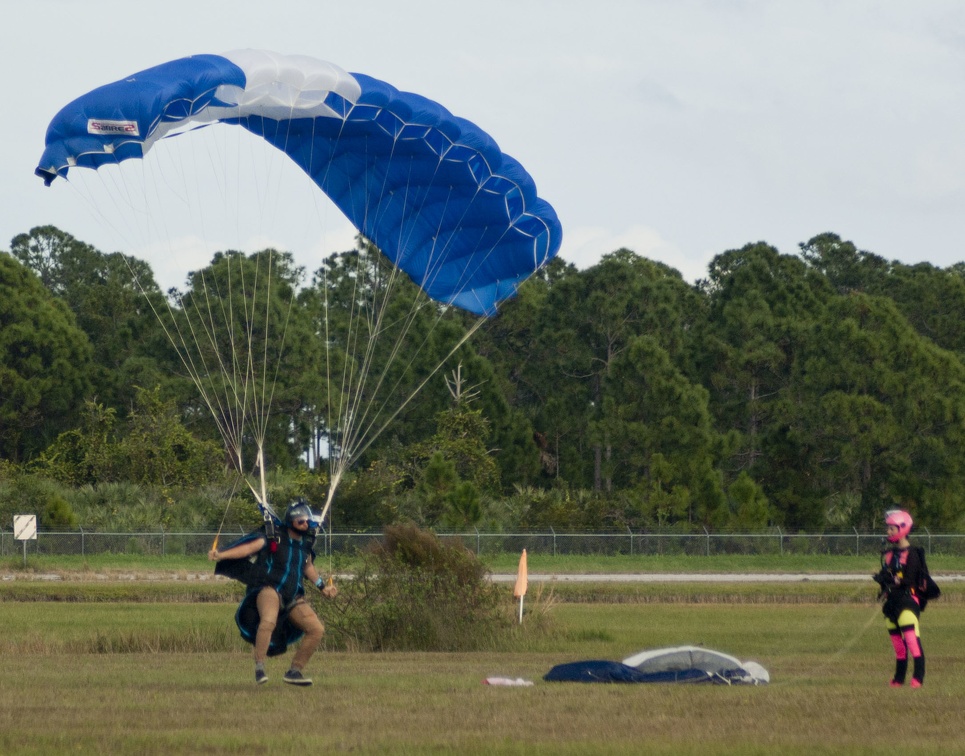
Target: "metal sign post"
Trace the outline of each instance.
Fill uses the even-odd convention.
[[[24,567],[26,567],[27,561],[27,540],[37,540],[37,520],[36,515],[14,515],[14,539],[23,541],[23,553]]]

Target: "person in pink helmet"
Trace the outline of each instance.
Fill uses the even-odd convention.
[[[913,660],[912,688],[921,688],[925,674],[925,657],[921,640],[919,618],[925,602],[922,595],[927,569],[922,548],[911,547],[909,537],[913,523],[911,515],[905,510],[890,510],[885,517],[888,547],[881,555],[881,569],[874,579],[881,587],[880,599],[884,599],[882,611],[886,619],[886,625],[895,653],[896,663],[894,675],[890,682],[890,687],[900,687],[904,685],[908,667],[908,656]]]

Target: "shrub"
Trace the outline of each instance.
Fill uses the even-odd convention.
[[[70,530],[76,528],[78,524],[78,519],[72,510],[66,499],[59,495],[55,495],[47,501],[41,516],[41,525],[45,528],[53,530]]]
[[[462,651],[493,647],[500,633],[510,627],[511,617],[506,605],[501,605],[499,592],[487,579],[485,567],[462,544],[445,544],[433,534],[410,525],[386,527],[382,540],[365,552],[353,580],[340,584],[340,594],[334,602],[320,607],[327,621],[330,643],[353,650],[370,651],[417,650],[422,651]]]
[[[66,496],[67,489],[53,481],[30,475],[18,475],[9,483],[0,483],[0,527],[10,527],[13,516],[19,514],[35,514],[38,518],[38,527],[48,529],[70,529],[76,527],[78,520]]]

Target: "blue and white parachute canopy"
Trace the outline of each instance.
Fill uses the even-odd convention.
[[[480,128],[423,96],[399,91],[384,82],[309,57],[245,50],[218,55],[197,55],[171,61],[94,90],[63,107],[47,129],[46,148],[35,172],[48,184],[74,167],[94,168],[144,156],[159,139],[215,122],[241,125],[289,155],[335,203],[363,235],[369,239],[433,299],[482,315],[495,314],[498,303],[514,295],[520,283],[555,256],[561,243],[561,227],[553,207],[538,197],[533,180],[516,160],[501,152],[494,140]]]

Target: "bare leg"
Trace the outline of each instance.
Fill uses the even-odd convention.
[[[303,669],[313,655],[321,641],[324,634],[324,626],[310,606],[305,601],[300,601],[290,610],[289,615],[291,622],[305,633],[292,660],[291,668],[299,671]]]
[[[271,587],[264,587],[258,594],[256,601],[259,617],[259,623],[254,646],[254,659],[256,663],[265,663],[271,638],[276,626],[280,609],[280,598],[277,592]]]

